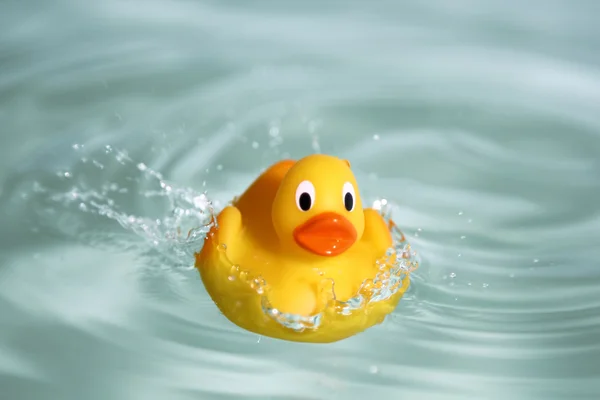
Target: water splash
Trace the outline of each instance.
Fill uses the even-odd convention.
[[[104,170],[116,162],[119,166],[119,174],[127,175],[124,180],[128,184],[120,184],[113,182],[100,183],[97,188],[90,187],[91,175],[79,172],[61,171],[56,174],[62,183],[57,190],[55,180],[46,185],[37,181],[33,183],[33,191],[44,199],[45,207],[41,210],[47,216],[60,215],[68,211],[73,211],[80,217],[86,214],[106,218],[116,222],[127,232],[133,233],[135,237],[143,239],[148,249],[154,249],[173,262],[193,268],[193,254],[201,247],[208,232],[213,223],[214,207],[206,192],[200,192],[188,187],[181,187],[167,180],[159,173],[142,162],[135,162],[126,151],[105,146],[102,155],[95,154],[93,158],[83,155],[71,171],[86,171],[80,164],[92,166],[97,170]],[[159,205],[153,210],[156,217],[135,215],[124,210],[127,203],[146,201],[149,207]],[[73,145],[76,151],[83,151],[83,145]],[[75,231],[70,234],[77,235],[82,232]]]
[[[222,243],[215,243],[217,250],[223,252],[225,263],[231,264],[228,278],[229,282],[241,281],[260,296],[263,312],[279,324],[289,329],[300,332],[307,330],[318,329],[324,319],[327,312],[333,310],[336,314],[346,316],[351,314],[355,311],[366,309],[369,305],[387,300],[401,290],[412,272],[418,268],[419,263],[417,253],[413,251],[405,236],[392,220],[391,215],[391,206],[384,198],[373,202],[373,208],[378,210],[390,228],[392,235],[393,243],[384,256],[377,260],[378,273],[372,278],[365,280],[355,296],[345,301],[337,300],[334,287],[336,282],[328,278],[324,278],[319,284],[319,304],[326,304],[324,310],[313,315],[305,316],[282,312],[272,305],[269,300],[270,288],[268,282],[259,275],[250,273],[227,258],[226,254],[227,246]]]
[[[119,175],[127,175],[125,180],[129,185],[107,182],[101,183],[98,188],[89,187],[90,176],[78,177],[79,172],[61,171],[55,174],[63,184],[59,190],[35,181],[33,191],[42,196],[50,207],[45,210],[55,216],[70,209],[80,215],[92,215],[117,222],[124,230],[143,240],[148,250],[156,250],[159,255],[167,259],[170,264],[190,269],[194,268],[195,254],[204,246],[204,240],[213,225],[219,210],[205,192],[199,192],[187,187],[181,187],[163,177],[161,173],[142,162],[134,161],[126,151],[105,146],[101,155],[84,156],[79,159],[79,163],[93,166],[96,172],[106,170],[115,162],[119,164]],[[336,300],[333,280],[323,278],[319,294],[327,310],[333,310],[340,315],[349,315],[354,311],[363,309],[370,304],[387,300],[401,289],[409,274],[419,266],[416,255],[404,235],[391,219],[391,207],[384,198],[373,202],[373,208],[378,210],[390,227],[394,244],[377,263],[378,271],[374,278],[365,280],[355,296],[345,301]],[[259,275],[253,275],[239,265],[231,263],[228,278],[230,282],[240,281],[246,284],[261,297],[261,302],[264,313],[283,326],[296,331],[318,328],[323,320],[325,311],[307,317],[281,312],[269,303],[269,284]],[[123,210],[125,203],[140,199],[145,200],[159,199],[164,201],[155,218],[136,215]],[[86,170],[76,164],[71,171]],[[82,151],[84,146],[74,145],[73,150]],[[226,251],[226,244],[218,244],[219,250]]]
[[[338,313],[344,315],[349,315],[354,311],[363,309],[370,304],[387,300],[397,293],[402,287],[405,281],[413,271],[417,269],[419,264],[416,252],[412,250],[404,235],[391,218],[391,208],[385,200],[376,200],[372,206],[377,209],[378,205],[383,202],[384,206],[379,210],[384,219],[391,228],[393,244],[382,258],[377,261],[378,272],[373,279],[367,279],[361,286],[356,296],[344,301],[340,301],[335,298],[334,282],[331,282],[331,288],[327,288],[324,295],[329,297],[329,301]],[[298,316],[290,315],[279,315],[277,320],[285,326],[298,330],[302,330],[306,328],[315,329],[319,327],[322,319],[322,313],[303,319],[301,327],[296,322]]]

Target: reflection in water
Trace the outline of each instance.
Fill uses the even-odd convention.
[[[451,6],[418,2],[383,2],[373,9],[367,2],[239,3],[111,0],[83,6],[71,0],[35,1],[0,4],[0,315],[0,397],[24,399],[221,399],[226,398],[349,399],[370,397],[465,398],[597,398],[600,394],[600,274],[595,266],[599,257],[600,130],[597,2],[567,2],[461,1]],[[261,338],[228,322],[211,302],[191,262],[204,233],[199,223],[237,194],[266,166],[283,157],[298,158],[317,150],[350,159],[366,200],[388,199],[395,219],[421,258],[419,268],[411,274],[411,286],[390,319],[366,332],[335,344],[318,346]]]

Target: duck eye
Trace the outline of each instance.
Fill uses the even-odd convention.
[[[347,211],[353,211],[355,204],[355,193],[353,185],[349,182],[346,182],[343,187],[343,202],[345,207]]]
[[[298,186],[296,190],[296,203],[299,209],[303,211],[307,211],[311,209],[313,204],[315,200],[315,189],[313,184],[309,181],[302,181]]]

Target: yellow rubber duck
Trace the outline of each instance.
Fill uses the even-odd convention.
[[[385,254],[393,245],[389,226],[377,210],[363,207],[356,180],[348,161],[333,156],[314,154],[297,161],[284,160],[274,164],[258,177],[244,193],[221,211],[208,234],[203,247],[196,255],[196,264],[208,293],[224,315],[232,322],[245,329],[264,336],[294,341],[326,343],[344,339],[381,322],[396,306],[409,284],[408,275],[396,283],[395,292],[383,300],[370,302],[353,308],[347,303],[377,286],[376,275],[387,267],[388,275],[395,258]]]

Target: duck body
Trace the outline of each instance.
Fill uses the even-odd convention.
[[[327,155],[310,155],[298,161],[286,160],[275,163],[260,175],[239,198],[221,211],[207,236],[204,246],[196,257],[196,264],[209,295],[228,319],[239,326],[255,333],[280,339],[309,342],[332,342],[348,337],[382,321],[395,307],[408,285],[408,278],[403,280],[402,287],[386,300],[371,303],[342,315],[330,304],[344,304],[358,295],[365,281],[374,279],[381,267],[378,262],[393,245],[390,229],[380,214],[375,209],[363,209],[356,182],[347,161]],[[292,315],[304,318],[320,315],[321,320],[318,328],[291,328],[278,322],[272,315]]]

